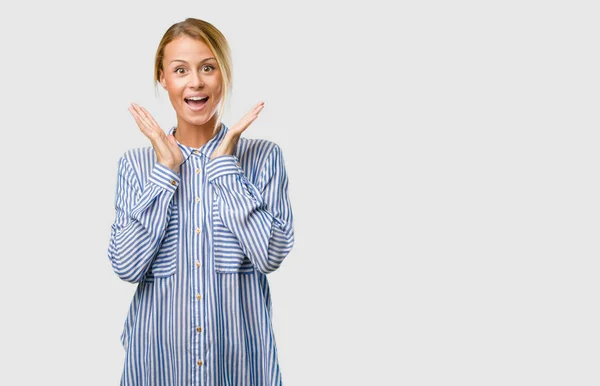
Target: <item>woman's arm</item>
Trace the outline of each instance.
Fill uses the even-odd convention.
[[[143,279],[159,249],[166,230],[166,226],[170,218],[172,201],[174,194],[181,180],[181,176],[158,161],[155,165],[142,190],[133,169],[124,154],[120,159],[118,165],[118,174],[115,201],[116,216],[111,228],[111,232],[108,255],[115,273],[123,280],[133,283],[139,282]]]
[[[219,214],[225,226],[236,236],[245,255],[250,259],[257,270],[266,274],[276,270],[291,250],[294,243],[293,216],[288,193],[288,181],[281,149],[275,144],[264,162],[256,187],[249,181],[240,167],[236,155],[220,155],[211,160],[207,165],[207,178],[214,188],[217,195]]]

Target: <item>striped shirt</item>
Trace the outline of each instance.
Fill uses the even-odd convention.
[[[275,271],[292,249],[294,242],[293,217],[288,192],[288,182],[281,149],[272,141],[240,137],[234,154],[208,159],[229,130],[223,123],[216,135],[200,148],[194,149],[178,142],[184,158],[179,174],[158,162],[153,146],[127,150],[119,159],[115,201],[116,216],[111,228],[108,256],[113,269],[120,279],[137,284],[120,339],[126,352],[120,384],[132,386],[225,385],[283,385],[273,328],[270,291],[266,274]],[[173,134],[177,127],[172,127],[168,134]]]

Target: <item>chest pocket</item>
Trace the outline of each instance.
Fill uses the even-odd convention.
[[[172,276],[176,273],[177,263],[179,228],[179,211],[178,204],[173,200],[170,205],[169,209],[170,214],[170,218],[166,228],[164,237],[160,247],[146,275],[145,281],[154,281],[155,276],[161,278]]]
[[[254,267],[251,261],[244,253],[236,237],[223,223],[218,212],[218,199],[214,193],[212,207],[213,229],[213,240],[214,262],[215,271],[219,273],[254,274]]]

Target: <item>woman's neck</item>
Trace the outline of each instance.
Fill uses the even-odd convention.
[[[179,122],[174,131],[174,135],[178,142],[186,146],[193,148],[200,148],[214,137],[215,133],[212,125],[195,126],[181,125],[180,126]]]

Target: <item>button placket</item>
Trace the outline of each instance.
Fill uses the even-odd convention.
[[[202,231],[202,212],[201,210],[198,219],[200,223],[201,224],[197,224],[195,230],[196,234],[201,235]],[[196,174],[199,175],[199,178],[203,179],[203,176],[199,174],[203,173],[202,172],[202,167],[196,167]],[[202,205],[201,199],[200,195],[195,197],[195,202],[198,206]],[[202,163],[201,157],[198,157],[198,161],[201,165]],[[199,154],[198,150],[193,151],[197,154]]]
[[[198,281],[194,284],[195,291],[196,305],[195,317],[196,321],[197,348],[200,348],[203,339],[201,334],[202,330],[201,324],[202,318],[202,296],[201,292],[202,284],[201,256],[203,231],[202,226],[202,203],[201,196],[195,196],[193,206],[191,223],[194,228],[194,232],[195,236],[201,238],[194,244],[201,248],[196,252],[199,254],[194,263],[198,269],[197,273],[193,275]],[[194,157],[195,178],[200,179],[201,182],[204,178],[203,174],[201,157]],[[202,366],[203,362],[201,358],[205,353],[206,349],[196,352],[197,358],[197,362],[198,367]],[[194,150],[193,154],[199,154],[199,150]],[[198,185],[204,189],[202,184]]]

